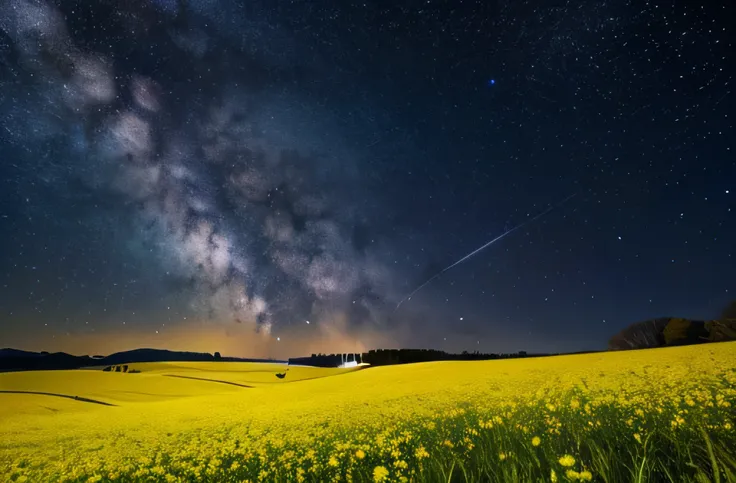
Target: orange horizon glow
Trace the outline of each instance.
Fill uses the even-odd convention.
[[[166,328],[158,331],[154,328],[144,334],[140,329],[128,330],[108,330],[98,333],[93,332],[57,333],[41,337],[37,333],[21,332],[2,335],[0,346],[36,352],[63,352],[75,355],[108,355],[113,353],[145,348],[204,353],[220,352],[223,356],[247,358],[278,359],[306,356],[316,353],[364,352],[376,348],[399,348],[395,343],[401,331],[348,330],[344,318],[335,317],[328,323],[314,323],[308,326],[280,329],[278,336],[255,332],[253,324],[193,323]]]

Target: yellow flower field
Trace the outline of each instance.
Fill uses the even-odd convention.
[[[347,370],[244,363],[180,363],[128,364],[135,374],[94,370],[0,373],[0,481],[587,481],[736,481],[736,342],[675,348],[480,362],[441,362]],[[287,372],[282,380],[274,374]]]

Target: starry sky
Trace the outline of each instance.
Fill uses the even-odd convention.
[[[610,336],[634,322],[664,315],[711,319],[736,295],[736,154],[734,76],[736,69],[736,8],[731,2],[645,1],[380,1],[184,0],[90,1],[0,0],[0,347],[93,354],[144,347],[205,351],[237,356],[282,357],[386,347],[414,347],[491,352],[557,352],[604,349]],[[445,272],[406,301],[405,297],[426,280],[494,238],[558,204],[555,208]]]

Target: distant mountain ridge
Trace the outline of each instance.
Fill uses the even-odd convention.
[[[144,348],[114,353],[107,356],[76,356],[61,352],[54,353],[25,351],[11,348],[2,348],[0,352],[0,372],[34,370],[53,370],[76,369],[87,367],[149,362],[167,362],[171,361],[184,362],[200,362],[213,361],[236,362],[287,362],[279,360],[226,357],[219,357],[219,353],[214,354],[206,353],[172,351],[160,349]]]
[[[9,348],[0,349],[0,358],[9,357],[40,357],[43,353],[32,352]]]

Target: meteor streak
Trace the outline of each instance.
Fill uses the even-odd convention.
[[[424,287],[436,279],[449,270],[472,257],[486,248],[515,231],[527,225],[544,216],[554,209],[562,205],[577,195],[577,193],[573,194],[530,219],[506,231],[497,237],[493,239],[437,273],[420,285],[413,291],[399,302],[394,310],[397,310],[402,304],[404,302],[409,299]]]

